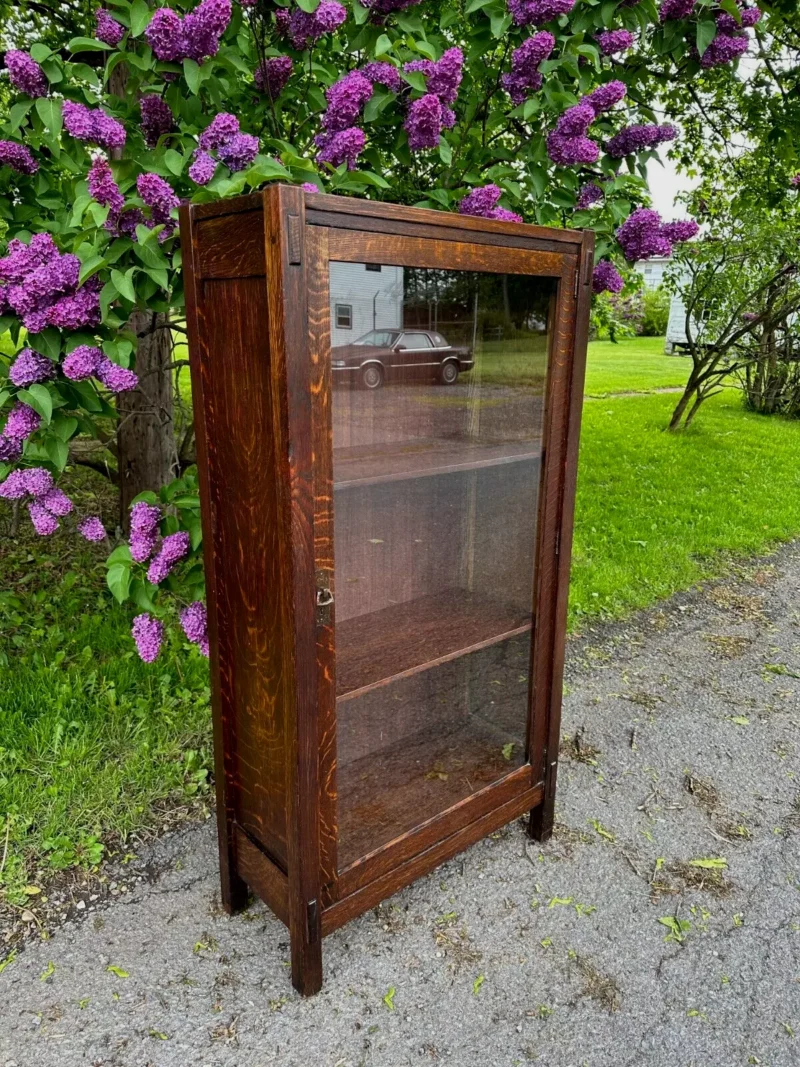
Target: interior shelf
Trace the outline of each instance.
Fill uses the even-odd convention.
[[[454,589],[336,622],[337,662],[336,690],[339,701],[353,698],[399,679],[431,668],[531,630],[531,607],[527,609],[463,590]],[[396,639],[388,644],[385,635],[390,632]]]
[[[497,443],[471,443],[465,440],[437,439],[404,445],[392,444],[334,449],[334,489],[338,491],[364,485],[377,484],[414,478],[474,470],[523,461],[537,461],[543,456],[539,438],[532,440],[508,441]]]
[[[337,773],[340,839],[338,864],[340,871],[380,845],[405,833],[488,785],[497,782],[524,763],[524,727],[520,723],[519,736],[509,735],[474,717],[469,717],[457,727],[444,731],[438,724],[379,753],[339,766]],[[508,743],[511,739],[514,743],[510,753]]]

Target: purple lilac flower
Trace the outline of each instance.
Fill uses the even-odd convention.
[[[165,223],[170,220],[170,212],[180,204],[180,200],[166,181],[158,175],[151,173],[143,173],[137,177],[137,190],[142,199],[150,208],[153,221],[157,224]]]
[[[117,225],[119,234],[135,239],[136,235],[136,227],[140,224],[145,224],[144,216],[140,209],[136,208],[132,208],[125,211],[120,215]]]
[[[62,517],[70,513],[73,509],[73,501],[59,488],[54,486],[45,493],[38,497],[38,502],[48,510],[53,516]]]
[[[599,148],[592,140],[585,136],[575,137],[567,137],[554,131],[547,137],[547,150],[549,158],[556,164],[562,165],[593,164],[599,159]]]
[[[129,544],[132,558],[135,562],[142,563],[146,562],[152,555],[156,547],[157,539],[156,534],[136,533],[131,533]]]
[[[39,168],[39,164],[28,147],[12,141],[0,140],[0,165],[8,166],[19,173],[30,175],[35,174]]]
[[[96,30],[95,35],[96,39],[112,47],[116,47],[119,44],[126,32],[126,28],[112,17],[110,12],[105,9],[101,8],[95,12],[96,24]]]
[[[282,55],[268,58],[255,71],[254,80],[257,87],[268,95],[274,100],[284,88],[291,76],[293,64],[289,56]]]
[[[109,162],[105,158],[99,157],[93,161],[88,176],[87,182],[90,195],[101,205],[109,208],[109,218],[107,222],[107,228],[115,228],[115,221],[124,205],[124,198],[113,176]]]
[[[182,28],[184,54],[183,58],[191,58],[200,64],[207,58],[217,54],[220,40],[230,21],[232,13],[231,0],[204,0],[191,12],[184,16]]]
[[[331,133],[339,132],[354,125],[364,106],[373,94],[373,84],[361,71],[351,71],[328,88],[325,95],[328,103],[327,109],[322,119],[323,128]]]
[[[624,285],[624,280],[615,266],[610,260],[602,260],[594,267],[592,282],[592,288],[595,293],[600,293],[605,291],[615,293],[619,293],[622,289]]]
[[[290,12],[282,8],[274,15],[279,31],[288,36],[293,46],[298,50],[302,50],[325,34],[333,31],[346,20],[347,12],[343,5],[334,0],[322,0],[313,13],[307,13],[298,8]]]
[[[16,387],[26,387],[32,384],[45,381],[52,377],[56,371],[55,365],[48,358],[29,348],[25,348],[19,353],[9,369],[9,379]]]
[[[80,535],[90,542],[98,542],[104,540],[106,536],[106,530],[100,518],[96,516],[88,516],[78,523],[77,528]]]
[[[130,525],[131,532],[149,535],[155,535],[161,520],[161,511],[158,506],[149,504],[145,501],[140,501],[131,506]]]
[[[30,321],[34,312],[45,313],[55,298],[74,291],[77,284],[80,270],[80,261],[76,255],[66,254],[54,258],[47,263],[32,270],[21,284],[10,287],[7,293],[8,303],[23,320],[29,329],[33,329]]]
[[[716,21],[718,29],[721,33],[732,35],[744,28],[752,27],[758,23],[762,17],[762,13],[759,8],[755,7],[741,10],[741,24],[735,18],[726,12],[718,12],[716,16]]]
[[[315,184],[311,182],[304,182],[301,186],[302,190],[309,193],[319,193],[320,191],[319,187]]]
[[[665,223],[661,229],[662,234],[672,243],[683,243],[693,238],[699,231],[699,225],[693,220],[680,221]]]
[[[718,33],[708,46],[700,60],[702,67],[707,68],[729,64],[744,54],[749,49],[749,39],[746,33],[731,35]]]
[[[625,98],[627,91],[625,84],[618,80],[613,80],[600,86],[584,98],[582,103],[588,103],[594,110],[596,116],[609,110]]]
[[[677,135],[677,131],[674,126],[668,125],[643,124],[625,127],[609,140],[606,146],[607,153],[615,158],[620,158],[652,148],[674,139]]]
[[[217,54],[220,40],[230,21],[232,9],[230,0],[203,0],[200,4],[183,18],[170,8],[159,8],[154,14],[145,32],[145,36],[158,60],[179,62],[188,57],[201,64],[206,58]]]
[[[59,527],[58,519],[46,508],[41,504],[36,501],[32,501],[28,505],[29,514],[36,533],[40,536],[48,536],[55,532]]]
[[[252,162],[258,153],[259,139],[251,134],[238,133],[218,149],[218,159],[233,172],[237,172],[246,169]]]
[[[443,124],[443,111],[441,102],[438,96],[429,93],[411,103],[404,126],[407,133],[409,146],[412,151],[416,151],[438,147]]]
[[[403,85],[402,79],[396,67],[389,62],[373,61],[366,64],[363,70],[364,75],[374,84],[379,84],[384,86],[391,91],[396,93],[400,91]]]
[[[146,612],[133,618],[132,629],[132,635],[137,647],[138,654],[145,663],[152,663],[158,657],[164,637],[164,628],[162,623]]]
[[[16,238],[11,240],[8,245],[7,255],[0,260],[0,280],[8,283],[15,284],[23,281],[31,271],[57,257],[59,253],[51,235],[46,233],[34,234],[28,245]]]
[[[790,180],[790,185],[793,187],[800,187],[800,173],[796,173]]]
[[[631,262],[657,255],[670,256],[672,249],[672,244],[689,240],[698,232],[698,225],[690,220],[663,224],[658,213],[650,209],[640,208],[633,212],[616,231],[617,240],[626,258]]]
[[[198,149],[195,153],[193,161],[189,168],[188,173],[191,180],[199,185],[206,185],[212,180],[217,164],[216,160],[208,153]]]
[[[157,59],[167,62],[178,61],[184,59],[184,44],[181,17],[173,10],[169,8],[160,8],[155,11],[146,29],[144,34]]]
[[[603,189],[595,183],[590,182],[584,185],[580,190],[577,199],[576,205],[578,209],[587,209],[595,203],[603,200],[605,195]]]
[[[100,301],[99,294],[103,284],[100,278],[95,275],[86,282],[74,295],[62,297],[48,308],[46,314],[46,324],[65,330],[76,330],[88,326],[97,326],[100,322]],[[31,325],[32,332],[36,332]]]
[[[54,487],[53,478],[50,472],[44,468],[40,467],[33,467],[22,472],[23,481],[26,491],[35,498],[41,498],[47,495]]]
[[[0,433],[0,462],[12,462],[18,459],[22,454],[22,444],[17,439],[8,437],[4,433]]]
[[[239,119],[229,113],[222,112],[217,114],[209,125],[200,136],[198,142],[200,149],[208,152],[215,151],[240,131]]]
[[[140,99],[140,107],[142,119],[141,126],[145,142],[148,148],[155,148],[161,136],[171,132],[175,127],[175,122],[173,114],[168,104],[161,96],[154,94],[147,94]]]
[[[5,64],[9,74],[9,79],[14,89],[30,97],[35,98],[47,95],[49,88],[48,81],[42,69],[32,58],[28,53],[18,50],[10,50],[5,53]]]
[[[694,8],[696,0],[662,0],[659,10],[659,16],[661,21],[674,20],[687,18],[692,12]]]
[[[354,127],[329,135],[325,133],[316,136],[315,142],[321,149],[317,157],[318,163],[330,163],[334,168],[346,163],[349,170],[355,169],[357,158],[363,152],[366,140],[364,131],[358,127]]]
[[[633,32],[623,29],[605,31],[597,34],[595,38],[603,55],[610,56],[621,53],[631,48],[635,40]]]
[[[758,313],[752,312],[743,312],[741,315],[741,319],[745,322],[752,322],[756,321],[759,317]]]
[[[584,136],[596,116],[593,107],[584,101],[574,106],[567,109],[560,115],[555,128],[556,133],[568,138]]]
[[[511,72],[502,76],[502,83],[515,105],[519,105],[533,92],[538,91],[542,84],[543,79],[538,70],[539,65],[548,58],[555,46],[555,37],[547,31],[541,31],[526,39],[511,55]]]
[[[496,185],[490,184],[483,187],[474,189],[462,199],[459,205],[458,213],[497,220],[522,222],[521,216],[497,205],[503,191]]]
[[[181,611],[179,616],[181,625],[188,640],[199,647],[203,655],[208,656],[209,652],[208,645],[207,620],[206,606],[197,600]]]
[[[530,24],[543,25],[572,10],[575,0],[508,0],[508,8],[516,25],[526,25]]]
[[[148,569],[147,580],[153,584],[159,584],[164,581],[178,563],[186,557],[190,549],[190,536],[188,532],[180,531],[163,538],[157,554],[152,560]]]
[[[464,56],[460,48],[454,47],[445,51],[440,59],[434,63],[431,71],[427,78],[427,92],[437,95],[444,105],[452,105],[456,100],[463,73]]]
[[[122,367],[103,357],[99,363],[95,372],[99,380],[112,392],[117,393],[133,389],[138,386],[138,376],[132,371]]]
[[[124,146],[126,138],[125,130],[121,123],[109,116],[102,108],[90,109],[84,105],[70,100],[65,100],[62,107],[64,126],[69,134],[79,140],[96,144],[107,149],[118,149]]]
[[[20,469],[15,469],[9,473],[7,477],[0,485],[0,498],[11,500],[22,499],[28,492],[25,482],[25,471]]]
[[[18,400],[9,413],[4,431],[5,436],[22,441],[28,438],[40,427],[41,417],[32,407]]]

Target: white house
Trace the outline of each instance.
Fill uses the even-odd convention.
[[[665,272],[670,262],[670,257],[664,256],[655,256],[646,260],[637,261],[634,265],[634,269],[643,275],[644,283],[646,289],[653,290],[657,288],[662,284]]]
[[[333,347],[351,343],[372,329],[392,329],[401,328],[403,324],[403,267],[377,264],[330,262],[330,299],[331,343]]]

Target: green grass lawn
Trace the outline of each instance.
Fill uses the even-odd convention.
[[[203,790],[210,757],[207,663],[177,635],[154,667],[137,660],[129,635],[130,613],[114,606],[105,587],[102,553],[61,534],[43,542],[27,534],[0,548],[0,856],[9,837],[0,877],[0,896],[18,908],[27,900],[26,885],[46,880],[40,872],[77,864],[90,865],[128,834],[169,820],[162,812],[189,811]],[[689,431],[675,436],[664,431],[675,395],[657,394],[593,399],[584,408],[570,604],[570,626],[575,631],[588,619],[617,618],[723,570],[729,559],[759,552],[800,533],[800,423],[746,413],[736,392],[730,391],[705,405]],[[606,341],[590,345],[588,392],[627,392],[682,384],[685,361],[659,355],[661,341],[651,339],[612,346]]]
[[[614,344],[609,341],[596,341],[589,344],[584,395],[595,396],[621,392],[644,392],[665,388],[684,386],[688,378],[691,361],[683,357],[664,355],[664,338],[635,338]]]

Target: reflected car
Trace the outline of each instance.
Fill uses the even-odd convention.
[[[442,385],[453,385],[461,374],[470,370],[475,365],[470,347],[452,345],[437,331],[388,329],[370,331],[351,344],[333,347],[332,352],[332,369],[335,382],[350,381],[368,389],[378,389],[388,381],[420,376],[435,377]]]

